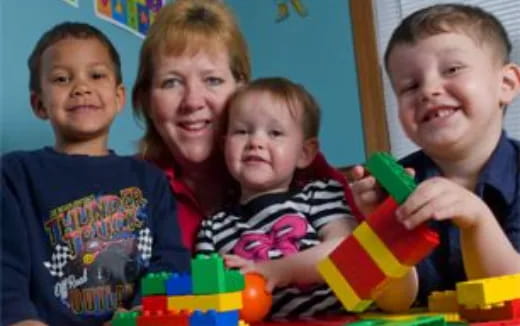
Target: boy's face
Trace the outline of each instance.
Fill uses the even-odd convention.
[[[124,87],[117,83],[113,65],[107,48],[98,40],[94,38],[80,39],[69,37],[55,43],[44,51],[41,58],[40,80],[41,86],[41,92],[31,94],[31,102],[34,111],[41,119],[49,119],[56,135],[57,147],[78,142],[98,140],[105,141],[108,135],[109,128],[115,116],[124,107]]]
[[[515,86],[511,84],[512,79],[518,80],[517,68],[501,64],[493,49],[483,42],[478,44],[466,34],[450,32],[426,37],[413,44],[398,44],[391,52],[388,63],[389,75],[398,101],[400,122],[409,138],[431,155],[443,156],[464,153],[482,146],[487,142],[496,142],[502,127],[502,106],[509,103],[516,93]]]
[[[286,104],[261,91],[252,91],[243,95],[235,102],[230,110],[229,121],[225,145],[225,151],[226,161],[231,174],[241,185],[242,191],[242,199],[246,200],[259,193],[277,191],[286,191],[290,184],[296,167],[304,168],[313,158],[312,146],[316,145],[314,139],[305,140],[302,126],[303,112],[299,106],[292,115]]]

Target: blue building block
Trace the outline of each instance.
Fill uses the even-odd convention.
[[[170,296],[173,295],[188,295],[193,294],[192,289],[192,279],[191,275],[187,273],[183,273],[179,274],[175,272],[170,278],[166,280],[166,294]]]
[[[190,326],[223,326],[238,325],[239,319],[239,314],[238,310],[235,310],[223,312],[219,312],[212,310],[205,312],[197,311],[193,312],[190,318]]]

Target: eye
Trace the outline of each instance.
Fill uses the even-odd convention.
[[[275,129],[269,131],[269,136],[277,138],[275,137],[278,137],[283,136],[284,134],[281,130]]]
[[[171,78],[167,78],[162,81],[160,85],[161,88],[174,88],[180,85],[181,83],[181,81],[177,78],[173,78],[173,77]]]
[[[399,94],[404,94],[412,91],[418,88],[419,84],[414,82],[402,86],[398,91]]]
[[[224,79],[223,79],[219,77],[211,76],[205,78],[205,83],[209,85],[210,86],[216,86],[220,85],[224,83]]]
[[[453,75],[461,71],[464,67],[460,65],[456,65],[452,66],[448,67],[449,68],[445,70],[445,74],[449,75]]]
[[[244,128],[233,128],[231,133],[234,135],[245,135],[247,134],[247,130]]]
[[[55,84],[64,84],[68,82],[69,82],[70,78],[68,76],[64,75],[56,75],[51,78],[51,82]]]
[[[91,78],[93,78],[95,80],[103,79],[107,77],[108,75],[107,73],[103,72],[94,72],[91,74]]]

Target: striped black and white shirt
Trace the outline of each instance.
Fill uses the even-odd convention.
[[[335,180],[322,180],[309,183],[300,191],[268,194],[257,197],[243,205],[237,205],[226,211],[222,211],[203,221],[198,235],[196,249],[197,253],[208,254],[216,252],[223,254],[235,254],[247,259],[258,261],[283,257],[312,247],[320,243],[319,231],[326,224],[337,219],[346,218],[354,220],[344,198],[343,186]],[[270,317],[274,318],[297,317],[307,317],[343,311],[341,304],[326,284],[302,288],[298,287],[288,287],[276,289],[273,294],[273,304]]]

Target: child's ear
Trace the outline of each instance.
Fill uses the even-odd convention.
[[[306,139],[303,144],[302,152],[301,152],[299,160],[297,162],[297,168],[303,169],[310,165],[316,156],[318,152],[319,148],[319,143],[317,139],[318,138],[312,138]]]
[[[33,111],[36,116],[43,120],[47,120],[49,117],[46,109],[41,98],[41,96],[38,92],[31,91],[30,96],[30,100],[31,106]]]
[[[118,84],[120,85],[116,86],[116,98],[117,112],[121,112],[123,109],[125,105],[126,99],[126,90],[123,84]]]
[[[500,106],[504,106],[510,104],[520,91],[520,67],[513,63],[509,63],[502,68],[502,81],[501,85]]]

